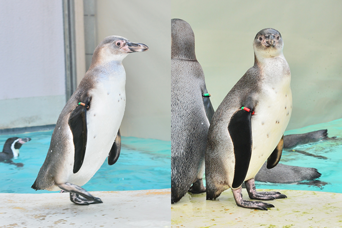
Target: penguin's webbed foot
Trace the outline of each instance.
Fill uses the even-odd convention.
[[[203,184],[203,180],[202,179],[198,179],[197,181],[193,183],[193,184],[188,191],[193,194],[198,194],[206,192],[206,189]]]
[[[65,191],[70,192],[70,201],[78,205],[86,205],[93,204],[102,203],[102,201],[100,198],[92,196],[91,194],[84,189],[79,186],[66,182],[66,183],[58,185],[61,189]]]
[[[246,188],[249,195],[250,199],[267,200],[271,200],[283,198],[287,198],[287,196],[278,192],[270,191],[272,192],[257,192],[256,189],[254,179],[249,179],[251,180],[245,181]]]
[[[233,193],[236,204],[241,207],[253,209],[266,210],[269,208],[271,208],[275,206],[271,204],[258,201],[249,201],[243,200],[242,193],[242,188],[238,188],[240,189],[232,189]]]
[[[94,197],[94,200],[89,200],[84,197],[83,196],[76,193],[74,193],[70,192],[70,198],[71,202],[72,202],[78,205],[86,205],[93,204],[102,203],[102,200],[100,198],[96,197]]]

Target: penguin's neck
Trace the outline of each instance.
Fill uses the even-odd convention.
[[[286,82],[290,83],[291,75],[289,66],[283,54],[282,53],[279,55],[274,57],[270,57],[266,58],[260,55],[255,55],[255,66],[259,68],[263,81],[273,84],[283,83],[285,79],[287,81]]]
[[[122,67],[123,69],[122,63],[123,59],[129,54],[125,53],[119,54],[114,54],[109,51],[108,49],[100,48],[95,51],[93,55],[92,62],[91,66],[90,66],[89,70],[91,70],[96,67],[100,67],[106,70],[110,70],[108,71],[119,69]]]

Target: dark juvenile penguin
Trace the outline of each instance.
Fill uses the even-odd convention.
[[[194,193],[200,193],[205,191],[202,180],[204,169],[204,156],[206,148],[206,142],[209,125],[209,120],[214,112],[205,83],[203,71],[195,56],[195,41],[194,34],[190,25],[186,22],[180,19],[172,19],[171,24],[172,41],[171,52],[171,128],[171,168],[172,172],[171,179],[171,203],[179,201],[191,187],[190,191]]]
[[[39,172],[36,180],[32,186],[33,189],[39,190],[44,189],[52,191],[61,190],[70,192],[70,199],[74,204],[85,205],[97,203],[102,203],[101,199],[93,196],[81,187],[89,181],[101,166],[108,156],[108,164],[113,165],[117,160],[119,156],[121,147],[121,138],[119,129],[124,114],[126,101],[125,90],[126,76],[122,61],[129,53],[146,51],[148,48],[145,44],[133,43],[125,38],[118,36],[109,36],[102,41],[95,50],[92,60],[92,64],[78,87],[65,106],[59,117],[51,139],[51,143],[44,163]]]
[[[19,157],[19,149],[20,149],[22,145],[31,140],[30,138],[22,138],[16,137],[12,137],[7,139],[3,147],[3,151],[1,152],[0,153],[0,162],[2,162],[12,164],[18,166],[16,167],[21,167],[24,165],[21,163],[15,163],[11,160],[16,158]]]
[[[321,175],[316,168],[311,168],[295,166],[285,165],[280,163],[275,167],[271,169],[267,169],[267,161],[262,167],[256,176],[255,180],[263,182],[280,183],[293,183],[302,181],[307,180],[313,180],[320,177]],[[315,131],[302,134],[296,134],[288,135],[284,136],[284,150],[292,148],[298,145],[312,142],[316,142],[321,140],[325,140],[329,139],[328,137],[327,128],[322,130]],[[319,159],[325,158],[322,156],[312,155],[306,152],[301,152],[307,155],[316,157]],[[332,137],[333,140],[336,137]]]
[[[292,148],[298,145],[314,142],[316,142],[320,140],[328,139],[328,134],[327,129],[322,129],[324,130],[320,130],[306,133],[302,134],[294,134],[288,135],[284,137],[284,149],[288,148]]]
[[[258,201],[249,201],[243,200],[241,190],[242,183],[245,182],[250,199],[269,200],[287,197],[279,192],[256,192],[254,178],[266,160],[268,169],[276,166],[280,159],[283,146],[283,135],[290,119],[292,108],[292,95],[290,86],[291,76],[290,69],[283,53],[283,40],[281,35],[276,29],[268,28],[257,33],[253,43],[255,58],[255,63],[236,84],[226,96],[214,114],[209,130],[205,162],[206,188],[207,199],[215,199],[225,190],[231,187],[237,206],[266,210],[274,205]]]

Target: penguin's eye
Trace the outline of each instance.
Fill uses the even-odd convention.
[[[280,38],[280,36],[276,36],[278,37],[275,39],[279,40]]]
[[[122,42],[116,42],[116,45],[120,47],[121,43]]]
[[[262,41],[262,37],[259,37],[259,41]]]

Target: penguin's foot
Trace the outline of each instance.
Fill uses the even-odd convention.
[[[191,187],[190,186],[189,192],[193,194],[198,194],[206,192],[206,189],[203,184],[203,180],[202,179],[198,179],[196,182],[195,181]]]
[[[241,207],[253,209],[266,210],[269,208],[271,208],[275,206],[271,204],[258,201],[249,201],[243,200],[242,192],[242,188],[241,187],[238,189],[232,189],[233,193],[236,204]]]
[[[254,179],[249,179],[251,180],[245,181],[246,188],[249,195],[250,199],[269,200],[271,200],[283,198],[287,198],[287,196],[278,192],[273,192],[275,191],[269,192],[257,192],[256,189]]]
[[[102,203],[102,200],[100,198],[96,197],[94,197],[94,200],[89,200],[82,196],[76,193],[74,193],[70,192],[70,198],[71,202],[72,202],[78,205],[86,205],[93,204]]]
[[[91,194],[84,189],[79,186],[66,182],[66,183],[58,185],[61,189],[65,191],[70,192],[70,201],[78,205],[87,205],[91,204],[102,203],[102,201],[100,198],[92,196]]]

